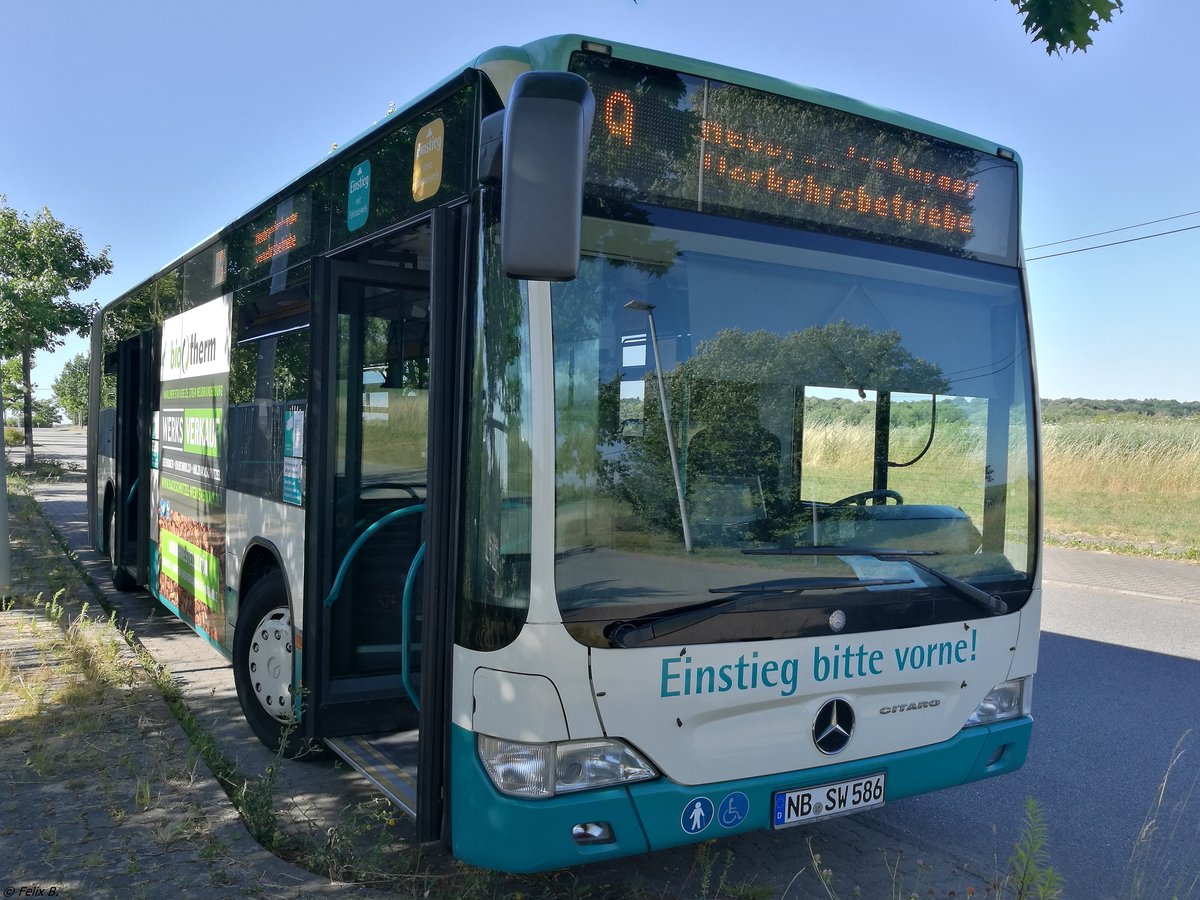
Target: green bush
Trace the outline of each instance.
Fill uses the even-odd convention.
[[[10,427],[5,427],[4,432],[4,438],[5,446],[21,446],[24,442],[24,433],[22,429]]]

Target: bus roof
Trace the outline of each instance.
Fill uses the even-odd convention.
[[[516,49],[526,55],[533,69],[566,69],[571,55],[586,44],[598,48],[610,48],[611,54],[618,58],[705,77],[837,109],[933,136],[993,155],[999,149],[1012,150],[1004,145],[925,119],[820,89],[757,73],[683,56],[576,34],[566,34],[534,41]]]
[[[476,69],[485,73],[494,82],[504,103],[513,80],[524,70],[567,70],[572,54],[585,49],[626,60],[729,83],[837,109],[932,136],[985,153],[994,154],[1003,149],[1021,167],[1017,153],[994,142],[928,120],[816,88],[720,64],[580,34],[562,34],[538,39],[520,46],[502,45],[485,50],[430,88],[399,106],[335,149],[245,211],[109,302],[105,309],[159,279],[208,246],[225,237],[298,188],[333,167],[377,135],[387,124],[404,118],[406,114],[463,84]]]

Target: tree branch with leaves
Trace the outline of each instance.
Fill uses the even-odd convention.
[[[1093,44],[1092,34],[1099,30],[1101,24],[1111,22],[1114,14],[1123,11],[1123,0],[1009,0],[1024,18],[1023,23],[1026,32],[1036,41],[1044,42],[1047,54],[1060,53],[1064,50],[1085,52]]]
[[[91,254],[79,232],[59,221],[45,207],[33,218],[9,208],[6,198],[0,195],[0,357],[19,356],[22,366],[22,385],[27,469],[34,466],[32,433],[34,408],[31,374],[34,352],[61,346],[66,335],[73,333],[87,336],[96,304],[77,303],[71,299],[71,294],[87,289],[98,276],[109,273],[112,267],[107,246],[97,255]]]

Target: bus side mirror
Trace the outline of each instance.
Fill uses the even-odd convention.
[[[501,258],[503,268],[508,277],[554,281],[575,279],[580,258],[584,172],[594,110],[594,97],[586,81],[578,75],[564,72],[525,72],[515,80],[505,114],[502,151]]]

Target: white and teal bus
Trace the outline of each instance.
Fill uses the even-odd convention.
[[[92,542],[109,555],[118,587],[143,586],[231,661],[245,718],[267,746],[336,751],[415,817],[421,840],[443,839],[463,861],[513,872],[550,869],[762,829],[788,828],[1017,769],[1027,756],[1040,617],[1038,407],[1019,231],[1019,159],[1004,146],[853,100],[708,63],[573,35],[488,51],[100,311],[94,328],[89,490]]]

